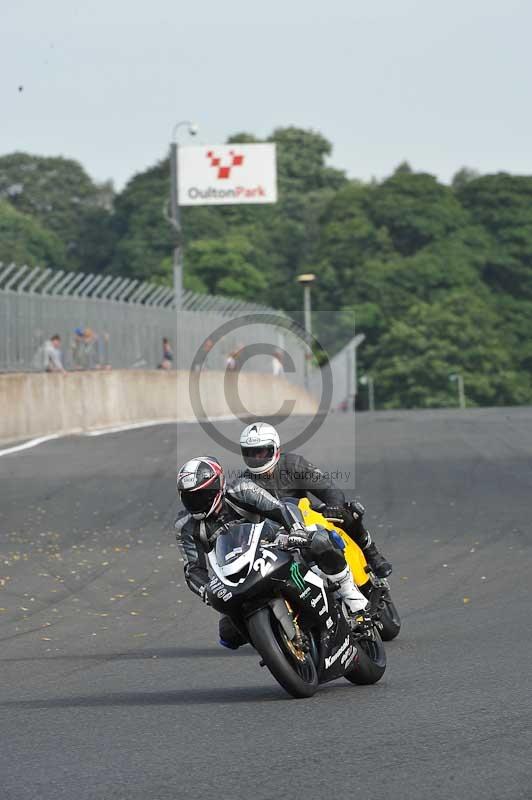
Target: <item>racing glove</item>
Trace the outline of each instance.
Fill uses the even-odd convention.
[[[274,542],[275,544],[283,549],[302,548],[309,545],[312,537],[312,532],[307,531],[300,523],[294,523],[291,527],[288,533],[282,533],[278,534]]]
[[[359,501],[355,500],[356,501],[350,501],[346,504],[346,508],[352,515],[356,522],[361,521],[364,515],[365,511],[365,507]]]
[[[339,523],[346,522],[349,517],[352,517],[356,523],[360,523],[365,513],[365,507],[358,501],[349,501],[343,506],[326,506],[322,513],[330,521],[334,523]]]
[[[329,521],[337,524],[341,524],[345,518],[345,511],[343,507],[339,506],[327,506],[322,512],[323,516]]]

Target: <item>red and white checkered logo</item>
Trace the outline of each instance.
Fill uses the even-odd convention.
[[[216,169],[217,173],[216,177],[220,180],[226,179],[230,179],[232,169],[243,165],[244,161],[244,155],[238,154],[231,149],[225,158],[216,155],[215,151],[209,150],[206,155],[210,162],[210,166]]]

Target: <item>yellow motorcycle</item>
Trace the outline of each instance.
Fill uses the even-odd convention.
[[[334,530],[341,538],[344,544],[344,555],[353,575],[354,581],[358,587],[368,600],[370,613],[374,615],[380,629],[381,638],[385,641],[389,641],[397,637],[401,628],[401,620],[396,607],[391,597],[388,579],[379,578],[375,575],[368,564],[360,547],[341,529],[325,518],[318,510],[313,508],[308,498],[299,499],[298,505],[307,526],[318,525],[329,530]]]

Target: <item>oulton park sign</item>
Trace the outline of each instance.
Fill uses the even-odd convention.
[[[206,145],[180,146],[178,152],[178,200],[180,206],[230,204],[253,203],[275,203],[277,199],[276,158],[275,144],[232,144],[228,145]]]

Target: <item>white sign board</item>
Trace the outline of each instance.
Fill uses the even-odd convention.
[[[276,158],[275,144],[231,144],[223,145],[179,146],[178,151],[178,201],[180,206],[255,203],[273,203],[277,201]]]

